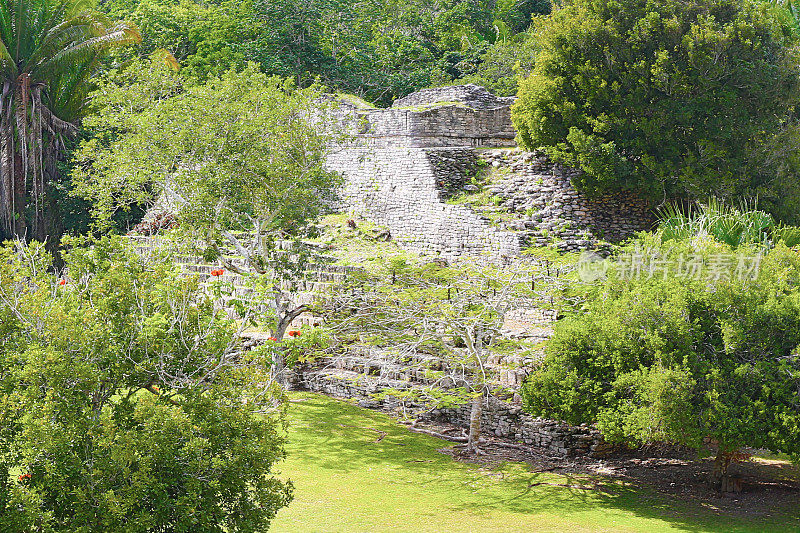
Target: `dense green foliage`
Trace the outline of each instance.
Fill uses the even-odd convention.
[[[117,211],[141,204],[152,205],[158,198],[162,210],[175,212],[180,239],[189,253],[202,254],[207,261],[220,261],[227,269],[246,277],[245,283],[253,290],[251,305],[241,309],[242,320],[262,318],[261,325],[268,327],[279,342],[293,320],[307,309],[305,304],[298,304],[292,294],[298,290],[312,253],[297,240],[309,222],[333,204],[341,176],[325,169],[325,154],[339,141],[345,139],[331,110],[332,100],[324,98],[317,85],[297,90],[289,80],[262,75],[252,63],[242,71],[229,70],[218,78],[210,78],[204,83],[185,87],[183,78],[158,59],[134,62],[120,72],[112,72],[93,97],[99,112],[86,123],[95,130],[95,137],[82,144],[75,173],[76,193],[94,201],[96,217],[103,227]],[[283,380],[283,354],[279,350],[274,367],[276,379]],[[233,250],[242,260],[232,260]]]
[[[82,0],[5,0],[0,3],[0,82],[2,89],[0,100],[0,136],[2,143],[0,150],[0,237],[34,237],[40,240],[50,239],[58,242],[63,225],[59,212],[57,184],[64,180],[58,169],[58,160],[64,156],[65,143],[77,133],[77,121],[84,111],[86,97],[91,87],[89,78],[96,73],[101,59],[113,47],[137,41],[140,35],[126,23],[114,24],[92,8],[92,3]]]
[[[336,132],[322,133],[312,123],[313,119],[325,120],[325,107],[316,86],[296,91],[290,83],[258,73],[252,66],[240,73],[230,71],[203,84],[185,87],[181,77],[158,60],[137,62],[120,72],[112,72],[92,100],[99,112],[85,121],[95,132],[95,137],[83,144],[76,158],[80,165],[75,170],[76,193],[94,200],[98,219],[105,220],[118,210],[141,203],[152,204],[160,194],[177,209],[181,227],[204,240],[216,241],[221,230],[252,230],[257,222],[262,232],[286,234],[317,215],[331,197],[339,179],[324,168],[323,157]]]
[[[498,96],[511,96],[516,95],[519,81],[527,76],[533,69],[535,57],[535,48],[530,34],[526,32],[502,40],[498,40],[481,55],[474,71],[457,79],[452,83],[473,83],[485,87]]]
[[[77,247],[65,255],[68,274],[61,278],[48,272],[49,263],[40,246],[7,246],[0,250],[0,333],[0,451],[0,530],[14,532],[200,531],[205,532],[263,531],[277,511],[291,498],[291,486],[270,476],[271,467],[283,454],[279,414],[257,414],[271,406],[272,395],[265,388],[264,362],[255,351],[250,358],[231,358],[237,342],[235,325],[200,283],[180,275],[169,262],[146,261],[118,238],[95,242],[92,248]]]
[[[545,0],[462,1],[380,0],[359,1],[349,0],[253,0],[204,3],[193,0],[112,0],[103,4],[103,8],[114,17],[132,20],[138,24],[143,34],[141,53],[147,55],[161,48],[170,51],[185,68],[184,75],[190,79],[201,80],[231,68],[240,68],[248,61],[255,61],[267,73],[295,79],[299,85],[305,85],[317,78],[332,89],[352,93],[383,104],[427,86],[445,83],[477,73],[494,43],[501,45],[529,26],[532,14],[549,12],[549,3]],[[517,61],[513,56],[505,61],[509,68]],[[514,52],[505,48],[501,54],[511,56]]]
[[[642,239],[620,254],[606,281],[590,289],[583,311],[558,323],[542,367],[532,373],[524,389],[525,407],[535,414],[562,419],[573,423],[596,422],[609,440],[635,442],[669,441],[700,447],[707,436],[715,439],[724,453],[745,445],[800,455],[800,413],[798,409],[800,378],[800,254],[780,243],[755,262],[757,250],[741,246],[735,251],[708,238],[662,243],[658,235]],[[693,271],[692,262],[704,261],[704,270]]]
[[[573,0],[556,10],[551,17],[540,19],[534,28],[537,53],[535,70],[521,85],[513,116],[522,144],[529,148],[543,147],[555,159],[584,170],[577,184],[587,192],[633,188],[658,199],[683,194],[703,198],[711,194],[728,199],[740,194],[778,205],[787,199],[783,174],[796,158],[796,129],[793,114],[798,97],[800,68],[796,32],[786,12],[770,4],[748,0],[694,0],[686,3],[667,0],[637,0],[623,3],[600,0]]]

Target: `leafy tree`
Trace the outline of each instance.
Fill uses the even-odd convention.
[[[240,327],[227,318],[215,293],[195,278],[186,279],[171,262],[141,256],[119,237],[92,242],[91,247],[75,246],[65,255],[66,271],[60,276],[52,274],[50,259],[40,244],[10,244],[0,250],[0,332],[0,442],[0,529],[11,532],[46,531],[56,532],[163,531],[246,532],[264,531],[278,510],[291,500],[291,485],[271,476],[272,465],[283,456],[282,415],[264,368],[268,363],[263,352],[240,353]]]
[[[781,244],[763,255],[742,245],[736,250],[710,239],[661,243],[661,236],[648,236],[625,248],[608,272],[607,280],[588,289],[582,311],[557,323],[553,337],[548,341],[544,364],[531,374],[523,390],[524,408],[536,415],[561,419],[574,424],[595,422],[608,440],[635,444],[665,441],[701,448],[708,437],[719,443],[712,481],[722,483],[734,451],[747,445],[800,456],[798,394],[800,383],[800,253]],[[656,271],[648,273],[648,263],[640,263],[638,276],[633,276],[637,261],[655,261]],[[693,275],[691,264],[705,264],[706,274]],[[741,263],[743,276],[735,274]]]
[[[400,399],[423,409],[470,404],[470,427],[466,442],[466,452],[477,453],[480,443],[483,406],[487,397],[500,391],[494,372],[488,363],[502,339],[500,332],[507,311],[519,306],[529,305],[540,295],[532,289],[531,279],[541,275],[537,268],[528,265],[505,269],[478,268],[473,266],[443,267],[434,263],[414,267],[403,260],[396,259],[387,263],[381,273],[352,274],[344,286],[335,291],[327,301],[325,313],[326,323],[341,343],[365,343],[382,347],[386,353],[382,363],[391,366],[401,364],[410,372],[422,376],[427,383],[411,389],[387,389],[380,394]],[[431,367],[408,361],[419,353],[434,354],[442,362]]]
[[[90,9],[91,4],[81,0],[3,0],[0,4],[0,76],[2,80],[2,103],[0,112],[0,230],[5,238],[15,235],[45,240],[49,234],[45,218],[46,184],[57,179],[57,160],[64,147],[64,138],[76,133],[76,121],[84,110],[84,102],[90,87],[90,77],[96,72],[100,58],[112,47],[139,40],[139,35],[130,25],[112,24],[100,14]],[[29,233],[25,209],[30,198],[33,204],[31,217],[32,227]]]
[[[394,99],[429,85],[449,81],[464,56],[478,57],[493,34],[490,2],[474,0],[463,2],[444,0],[429,2],[405,0],[355,2],[344,0],[315,0],[308,2],[296,0],[254,0],[250,8],[241,12],[248,21],[242,46],[248,58],[259,62],[267,72],[285,76],[294,76],[301,86],[318,76],[327,85],[340,91],[351,92],[382,104],[390,104]]]
[[[498,0],[495,13],[496,21],[502,22],[514,33],[525,31],[530,26],[533,15],[546,15],[550,13],[551,9],[551,2],[548,0]]]
[[[133,2],[112,0],[103,4],[103,9],[112,17],[129,20],[136,24],[142,33],[142,41],[138,51],[143,55],[148,56],[160,50],[167,50],[181,65],[185,78],[195,81],[203,81],[210,76],[217,76],[232,68],[243,68],[245,63],[244,55],[238,46],[242,28],[239,19],[243,10],[230,3],[203,3],[192,0],[144,0]]]
[[[183,74],[189,79],[199,81],[233,67],[240,68],[245,61],[255,61],[267,73],[295,79],[298,86],[307,86],[317,80],[338,91],[353,93],[381,104],[391,104],[393,100],[423,87],[442,84],[475,72],[492,42],[511,39],[519,27],[527,27],[534,2],[504,2],[501,7],[488,0],[452,1],[384,0],[247,0],[239,2],[229,0],[208,3],[195,0],[110,0],[103,3],[103,9],[112,16],[135,21],[143,31],[142,55],[149,55],[160,48],[170,51],[184,67]]]
[[[780,195],[779,166],[766,148],[786,130],[795,130],[792,113],[798,97],[798,35],[782,10],[766,3],[747,0],[639,1],[619,3],[602,0],[572,0],[535,24],[536,65],[531,75],[520,85],[519,98],[512,110],[521,143],[528,148],[544,148],[554,159],[584,170],[576,183],[587,192],[634,188],[654,198],[686,194],[701,198],[712,194],[727,200],[737,194],[753,196],[770,189],[773,195]]]
[[[326,124],[328,105],[317,86],[298,90],[288,81],[259,73],[253,64],[240,73],[231,71],[202,85],[183,87],[180,76],[158,61],[137,62],[121,73],[114,73],[95,95],[94,102],[100,112],[88,122],[100,134],[83,144],[74,176],[78,194],[94,200],[99,223],[107,223],[114,212],[140,203],[152,205],[159,199],[176,212],[183,242],[199,247],[197,251],[211,261],[220,261],[228,270],[257,278],[261,293],[269,297],[273,316],[269,324],[279,341],[290,324],[307,307],[297,304],[291,296],[311,254],[292,239],[302,233],[305,224],[331,205],[341,178],[325,169],[325,156],[334,143],[342,139],[333,123]],[[233,252],[245,262],[233,261]]]
[[[344,2],[335,0],[314,0],[310,1],[292,0],[253,0],[241,14],[247,22],[244,39],[241,45],[248,59],[259,63],[265,72],[285,77],[294,77],[298,84],[307,85],[318,75],[326,84],[336,77],[336,61],[330,54],[342,53],[337,49],[337,34],[344,28],[325,23],[333,16],[344,17],[353,7]],[[324,40],[330,40],[331,52],[325,50]],[[334,35],[326,35],[330,30]]]
[[[476,65],[474,72],[457,79],[452,82],[460,84],[471,83],[485,87],[498,96],[512,96],[517,94],[519,80],[527,77],[533,69],[535,54],[530,42],[531,36],[525,32],[504,40],[497,40],[480,58],[480,62]]]

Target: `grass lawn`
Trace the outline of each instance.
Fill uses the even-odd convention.
[[[753,519],[735,519],[719,516],[702,507],[685,504],[679,509],[656,494],[624,486],[617,481],[604,481],[598,486],[595,479],[529,472],[525,464],[505,463],[492,470],[458,462],[436,450],[452,444],[429,436],[412,433],[383,414],[363,409],[321,395],[297,393],[290,407],[288,458],[281,466],[281,477],[291,479],[295,485],[295,500],[280,512],[269,531],[279,532],[484,532],[557,531],[561,532],[630,531],[655,532],[659,531],[726,532],[751,531],[800,531],[800,515]]]

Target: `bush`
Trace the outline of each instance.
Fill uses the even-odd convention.
[[[530,37],[526,32],[505,40],[498,40],[482,55],[480,64],[476,67],[475,72],[453,81],[452,84],[462,84],[471,83],[482,86],[499,96],[511,96],[517,93],[519,79],[528,75],[532,69],[535,57],[533,47],[529,45]]]
[[[105,239],[88,248],[76,247],[65,255],[68,274],[59,278],[48,273],[48,256],[37,246],[6,246],[0,250],[0,338],[0,450],[0,527],[3,531],[130,532],[171,531],[213,532],[264,531],[276,512],[291,499],[291,486],[271,476],[272,465],[284,455],[279,412],[265,416],[258,413],[272,407],[273,395],[266,388],[265,361],[234,355],[237,344],[234,327],[196,280],[186,280],[166,263],[146,264],[119,239]]]
[[[666,206],[660,213],[658,232],[663,241],[709,237],[733,247],[749,244],[769,245],[780,242],[790,247],[800,244],[800,227],[783,225],[775,222],[772,216],[767,213],[744,204],[741,208],[731,207],[714,198],[705,203],[698,203],[685,210],[674,204]]]
[[[759,258],[754,249],[732,249],[709,239],[661,244],[659,237],[646,237],[624,250],[602,284],[591,289],[583,312],[560,321],[547,345],[545,363],[531,375],[524,388],[525,408],[533,414],[561,419],[573,423],[595,422],[609,441],[640,443],[667,441],[700,448],[707,437],[717,441],[722,454],[747,445],[800,456],[800,392],[800,253],[780,244],[762,256],[757,268],[740,277],[735,270],[746,259],[752,267]],[[685,269],[694,256],[706,264],[699,276],[676,276],[668,265]],[[641,276],[628,276],[637,257],[644,262]],[[651,274],[647,266],[650,259],[669,269]],[[719,266],[726,257],[730,262],[729,276],[721,275]]]
[[[548,17],[534,23],[536,63],[533,73],[520,84],[519,97],[512,111],[521,144],[530,149],[542,148],[556,160],[583,170],[576,184],[587,192],[635,189],[655,198],[689,194],[699,198],[712,194],[726,199],[738,194],[782,197],[778,176],[790,153],[796,153],[797,142],[786,139],[785,130],[793,128],[790,116],[798,98],[798,36],[784,9],[755,0],[666,0],[618,2],[603,0],[571,0]]]

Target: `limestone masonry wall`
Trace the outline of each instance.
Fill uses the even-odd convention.
[[[382,109],[369,111],[364,114],[365,124],[359,132],[366,143],[375,146],[384,146],[396,143],[419,147],[446,146],[514,146],[515,135],[508,108],[477,110],[457,105],[448,105],[429,109]]]
[[[597,429],[587,425],[573,426],[555,421],[533,417],[523,412],[520,406],[490,397],[484,405],[481,424],[483,433],[511,440],[540,448],[546,453],[560,457],[582,455],[598,457],[608,453],[614,448],[605,442]],[[350,371],[336,370],[318,370],[304,369],[294,376],[295,387],[340,398],[357,399],[360,406],[388,410],[402,409],[402,404],[396,397],[388,396],[377,399],[375,395],[388,388],[402,390],[409,387],[408,381],[386,377],[372,378],[366,373],[361,374]],[[424,414],[422,418],[448,423],[465,428],[469,427],[470,407],[466,405],[455,409],[437,409]]]
[[[649,229],[653,222],[652,210],[647,202],[630,193],[605,194],[597,198],[589,198],[576,190],[570,181],[581,172],[552,162],[543,154],[510,150],[486,150],[479,153],[479,158],[494,169],[496,178],[488,187],[488,191],[503,199],[501,207],[509,212],[517,213],[520,217],[513,224],[507,225],[507,229],[525,232],[526,244],[546,245],[552,243],[561,250],[574,251],[592,247],[598,238],[613,242],[617,242],[632,236],[635,232]]]
[[[516,256],[520,250],[519,238],[512,232],[500,230],[489,225],[481,216],[464,206],[450,205],[443,201],[444,194],[456,182],[463,181],[465,174],[459,170],[449,171],[449,168],[467,168],[474,159],[474,150],[462,148],[438,149],[434,148],[392,147],[377,149],[369,147],[355,147],[334,152],[328,159],[329,168],[342,172],[347,179],[342,195],[346,208],[378,224],[388,227],[394,239],[402,242],[411,250],[432,254],[441,254],[453,257],[467,255]]]
[[[483,87],[472,84],[467,84],[423,89],[395,101],[392,107],[399,108],[424,106],[443,102],[447,103],[458,102],[477,110],[495,109],[509,107],[514,101],[516,97],[498,97],[488,91]]]
[[[362,108],[345,101],[341,104],[345,115],[349,115],[352,132],[358,135],[360,144],[380,147],[397,145],[423,147],[462,146],[515,146],[515,132],[509,112],[513,98],[499,98],[475,84],[422,90],[396,101],[392,107],[387,109]]]
[[[557,456],[587,455],[593,457],[601,456],[612,450],[613,446],[605,442],[597,429],[588,425],[573,426],[552,420],[533,417],[523,412],[520,407],[490,397],[484,407],[481,422],[483,431],[497,436],[544,449],[547,453]],[[430,413],[430,418],[463,427],[469,427],[470,417],[470,406],[464,406],[457,409],[443,409],[435,410]]]
[[[351,125],[356,141],[332,151],[328,159],[328,167],[343,174],[346,182],[340,206],[388,228],[393,236],[414,251],[447,257],[484,256],[494,259],[516,256],[527,244],[552,244],[564,250],[578,250],[592,247],[598,238],[615,241],[628,237],[636,231],[648,228],[651,222],[647,203],[630,194],[610,195],[590,200],[575,190],[570,180],[579,172],[553,164],[540,154],[527,153],[514,149],[514,131],[510,116],[511,98],[498,98],[481,87],[467,85],[422,90],[398,101],[390,109],[365,109],[343,102],[341,110],[344,123]],[[477,172],[480,161],[499,171],[500,179],[488,185],[489,191],[502,199],[500,208],[513,216],[499,223],[465,205],[452,205],[445,202],[456,195],[477,190],[470,180]]]

